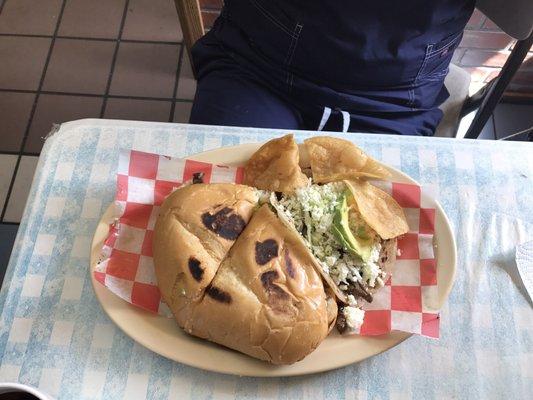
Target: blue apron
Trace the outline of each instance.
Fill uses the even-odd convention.
[[[442,116],[438,106],[449,96],[443,84],[453,52],[460,42],[463,30],[474,8],[474,0],[429,1],[425,0],[381,1],[329,0],[226,0],[221,16],[216,22],[212,30],[193,47],[193,63],[198,80],[222,63],[234,62],[242,72],[257,80],[298,109],[304,122],[304,128],[313,130],[362,131],[417,135],[432,135]]]

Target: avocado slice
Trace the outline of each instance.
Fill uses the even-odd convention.
[[[372,249],[372,240],[369,238],[364,229],[358,229],[358,232],[354,235],[349,226],[349,212],[347,198],[350,192],[346,191],[342,195],[341,200],[335,211],[332,228],[335,236],[345,250],[359,257],[362,261],[366,262],[370,257]]]

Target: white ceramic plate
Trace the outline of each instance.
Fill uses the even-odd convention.
[[[149,313],[131,305],[116,296],[95,280],[92,273],[100,250],[108,232],[108,227],[111,221],[111,206],[101,219],[93,238],[91,258],[91,276],[96,295],[106,313],[128,336],[149,349],[167,358],[192,366],[217,372],[246,376],[290,376],[321,372],[345,366],[365,359],[383,352],[407,339],[412,334],[401,332],[395,332],[378,337],[358,336],[342,337],[335,332],[329,335],[317,349],[303,360],[289,366],[274,366],[221,346],[185,334],[173,320]],[[439,308],[443,305],[452,287],[456,266],[456,246],[449,222],[442,208],[437,203],[436,212],[435,254],[437,259]],[[242,165],[261,144],[244,144],[242,145],[222,148],[202,153],[189,157],[196,160],[229,165]],[[386,166],[393,174],[392,179],[399,182],[417,183],[399,170]]]

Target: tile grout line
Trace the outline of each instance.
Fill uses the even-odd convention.
[[[67,0],[63,0],[54,31],[54,37],[51,38],[50,46],[48,52],[37,91],[28,120],[23,138],[17,159],[8,190],[6,194],[6,198],[0,216],[0,222],[4,222],[4,218],[6,213],[10,198],[21,161],[25,145],[27,140],[41,90],[43,86],[47,70],[51,57],[55,42],[55,36],[57,35],[61,21],[66,5]]]
[[[103,96],[103,100],[101,109],[100,114],[100,118],[103,118],[106,110],[108,97],[109,95],[111,85],[119,49],[127,15],[130,0],[126,0],[122,16],[118,34],[113,55],[108,79],[105,92]]]
[[[100,98],[104,96],[101,94],[85,93],[71,92],[51,91],[41,90],[41,91],[18,89],[4,89],[0,88],[0,92],[23,93],[32,94],[41,93],[39,94],[50,95],[75,96],[82,97],[93,97]],[[168,98],[139,96],[115,95],[110,94],[106,97],[111,98],[123,99],[142,100],[167,101],[171,101],[176,100],[176,102],[192,102],[193,100],[189,99],[185,99],[169,97]]]
[[[184,45],[181,45],[180,48],[178,56],[178,61],[176,71],[175,82],[173,90],[172,100],[170,113],[168,122],[173,122],[175,111],[176,103],[176,99],[179,82],[179,79],[184,56]]]
[[[21,225],[20,224],[19,222],[12,222],[6,221],[2,221],[1,223],[0,221],[0,225],[17,226]]]
[[[37,156],[37,158],[40,154],[39,153],[25,152],[19,153],[21,152],[15,151],[8,151],[0,150],[0,155],[17,155],[22,154],[22,156]]]
[[[58,39],[68,39],[72,40],[93,41],[113,42],[117,42],[119,39],[107,38],[90,37],[74,36],[56,35],[55,38]],[[177,45],[183,44],[182,42],[149,40],[131,39],[120,39],[121,42],[129,43],[150,44]],[[35,34],[9,33],[0,33],[0,37],[14,37],[37,38],[53,38],[53,35]]]

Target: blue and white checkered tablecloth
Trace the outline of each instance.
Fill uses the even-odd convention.
[[[451,220],[458,246],[458,269],[455,284],[441,317],[441,340],[414,337],[385,353],[355,365],[317,375],[271,379],[243,378],[207,372],[170,361],[136,344],[108,319],[94,295],[89,274],[90,243],[100,217],[113,198],[119,149],[128,148],[180,157],[219,147],[266,140],[279,135],[281,131],[118,121],[83,120],[62,125],[60,130],[47,140],[40,159],[0,296],[0,381],[17,381],[39,387],[59,399],[185,399],[230,398],[321,399],[325,398],[398,399],[409,398],[432,399],[508,399],[533,398],[533,311],[514,265],[514,247],[518,243],[533,239],[533,144],[520,142],[502,142],[355,134],[345,134],[373,156],[400,169],[433,190]],[[299,132],[295,135],[301,139],[313,133]]]

